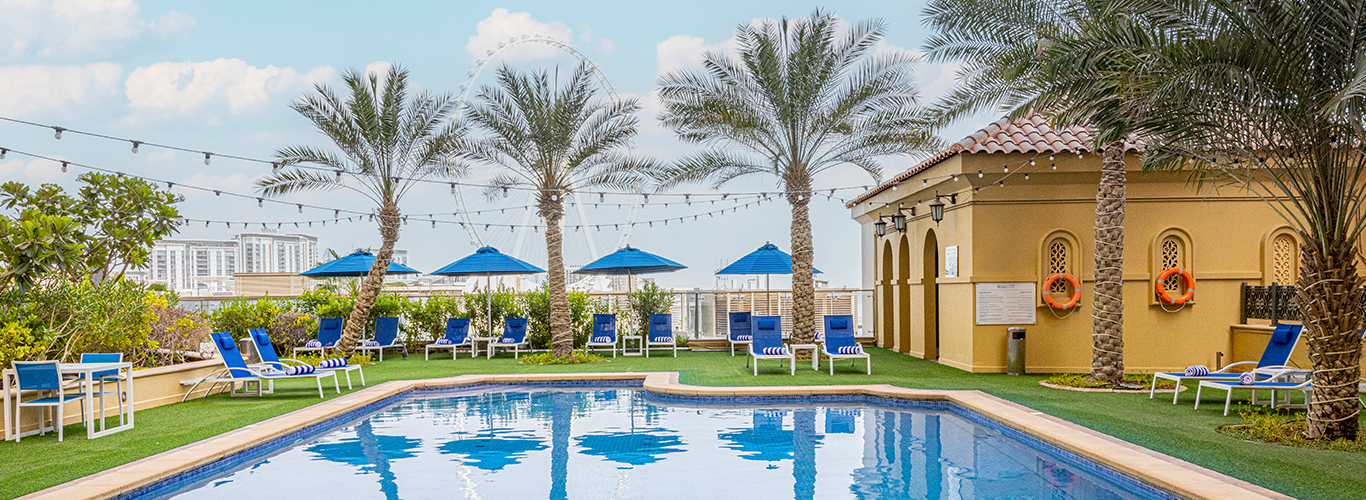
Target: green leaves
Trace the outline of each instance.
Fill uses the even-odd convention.
[[[39,279],[49,274],[69,274],[81,269],[85,247],[82,241],[85,236],[78,224],[69,217],[45,214],[36,209],[25,209],[17,220],[0,216],[0,289],[13,284],[22,293],[27,292]]]

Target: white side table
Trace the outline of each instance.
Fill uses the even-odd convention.
[[[644,337],[640,335],[622,335],[622,352],[623,356],[642,356],[644,349]],[[628,351],[630,341],[634,341],[637,345],[635,353]]]
[[[789,344],[788,347],[795,353],[799,350],[810,350],[812,354],[812,369],[819,371],[819,363],[820,359],[819,344]]]

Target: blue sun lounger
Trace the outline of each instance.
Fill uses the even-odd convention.
[[[527,326],[528,320],[525,318],[505,318],[504,332],[500,340],[489,344],[488,357],[491,359],[496,353],[496,348],[501,348],[506,349],[510,348],[514,350],[514,359],[519,358],[521,348],[529,348],[530,344],[527,340]]]
[[[395,317],[381,317],[376,319],[374,334],[371,340],[379,345],[363,345],[355,347],[357,351],[365,352],[378,351],[378,361],[383,361],[384,351],[390,348],[401,348],[403,351],[403,357],[407,356],[406,344],[402,343],[398,338],[399,324],[399,318]]]
[[[590,351],[596,348],[607,348],[611,350],[614,358],[616,357],[618,343],[616,318],[616,314],[593,314],[593,328],[589,340],[584,344],[585,349]]]
[[[729,330],[728,341],[730,348],[731,355],[735,357],[735,351],[737,346],[741,346],[747,350],[749,349],[752,343],[752,333],[751,312],[731,312],[729,315]]]
[[[209,383],[208,395],[217,384],[226,384],[230,390],[230,395],[234,397],[249,396],[259,396],[273,393],[273,384],[275,380],[315,378],[320,398],[325,398],[321,383],[322,379],[329,377],[333,378],[335,391],[339,394],[340,390],[335,371],[317,371],[310,373],[295,375],[280,373],[268,373],[249,367],[245,362],[231,334],[227,332],[211,333],[211,340],[226,368],[201,378],[181,381],[181,385],[190,385],[190,388],[182,398],[182,402],[188,399],[194,392],[197,386],[203,383]],[[256,384],[257,389],[253,392],[249,389],[252,383]],[[240,393],[236,390],[239,383],[243,385]]]
[[[288,361],[300,365],[308,364],[296,359],[286,358],[282,359],[278,357],[268,332],[263,329],[249,329],[250,340],[261,363],[249,366],[263,368],[263,372],[274,373],[285,373],[289,366],[283,362]],[[348,390],[352,390],[352,383],[350,377],[350,372],[355,371],[359,373],[362,385],[366,385],[363,371],[360,364],[348,364],[342,366],[325,368],[321,367],[315,367],[317,371],[332,371],[345,373],[348,383]]]
[[[830,359],[830,374],[834,375],[834,367],[836,360],[845,359],[850,359],[852,364],[857,359],[864,359],[867,365],[867,373],[871,376],[871,358],[856,341],[851,325],[852,321],[852,315],[828,315],[824,317],[825,341],[822,347],[823,354]]]
[[[1261,358],[1256,364],[1255,369],[1258,373],[1292,368],[1287,365],[1302,332],[1303,325],[1280,324],[1275,329]],[[1181,372],[1155,372],[1150,390],[1150,399],[1154,398],[1157,381],[1162,379],[1175,381],[1178,387],[1173,396],[1173,404],[1177,404],[1180,393],[1180,385],[1186,380],[1203,381],[1237,381],[1241,373],[1229,371],[1231,368],[1253,364],[1250,360],[1231,364],[1203,376],[1191,376]]]
[[[473,358],[475,354],[475,347],[469,337],[470,318],[448,318],[444,338],[449,343],[431,343],[426,345],[424,359],[429,360],[431,351],[448,349],[452,351],[453,360],[458,359],[458,349],[462,347],[469,349]]]
[[[645,343],[644,355],[648,358],[651,349],[671,349],[674,357],[677,357],[677,342],[672,327],[671,314],[649,314],[648,334]]]
[[[302,352],[310,352],[317,351],[320,356],[325,353],[327,349],[334,349],[341,336],[344,322],[344,318],[322,318],[319,323],[318,336],[317,340],[320,344],[315,347],[311,347],[305,346],[292,348],[292,355],[296,357]]]
[[[779,317],[775,316],[758,316],[752,318],[754,330],[751,349],[748,358],[753,360],[753,374],[757,377],[758,360],[787,360],[790,366],[791,375],[795,375],[795,352],[785,346],[782,342]]]

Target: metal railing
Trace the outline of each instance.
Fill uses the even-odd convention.
[[[1240,323],[1246,324],[1248,319],[1261,319],[1270,320],[1274,326],[1282,320],[1293,321],[1301,320],[1299,308],[1293,304],[1293,298],[1297,292],[1297,287],[1293,285],[1282,285],[1275,283],[1268,285],[1250,285],[1245,282],[1241,285],[1240,314]]]
[[[697,289],[688,290],[669,289],[672,299],[671,310],[675,331],[694,339],[721,339],[729,336],[729,312],[751,312],[756,315],[774,315],[782,317],[781,326],[784,334],[790,334],[792,327],[792,293],[785,289],[768,291],[756,289],[708,290]],[[819,289],[815,290],[816,328],[819,333],[823,331],[822,315],[852,315],[856,337],[872,337],[872,290],[849,288]],[[216,309],[220,303],[238,298],[214,296],[210,297],[181,297],[180,305],[189,309],[207,312]],[[590,292],[590,296],[594,301],[611,303],[616,311],[628,308],[627,292]],[[429,293],[400,293],[411,300],[425,298]],[[289,300],[295,296],[271,296],[272,299]]]

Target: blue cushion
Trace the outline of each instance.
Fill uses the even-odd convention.
[[[1277,325],[1272,335],[1271,343],[1282,345],[1286,344],[1290,342],[1291,336],[1290,332],[1292,325],[1287,324]]]
[[[658,314],[660,315],[652,315],[651,321],[655,324],[667,324],[670,319],[668,315]]]
[[[772,318],[766,318],[761,318],[756,321],[756,327],[759,329],[773,329],[776,327],[775,323],[777,322]]]
[[[227,351],[236,350],[236,344],[229,334],[224,333],[214,337],[220,349]]]
[[[848,319],[842,316],[841,316],[830,319],[830,327],[836,329],[843,329],[848,327]]]

